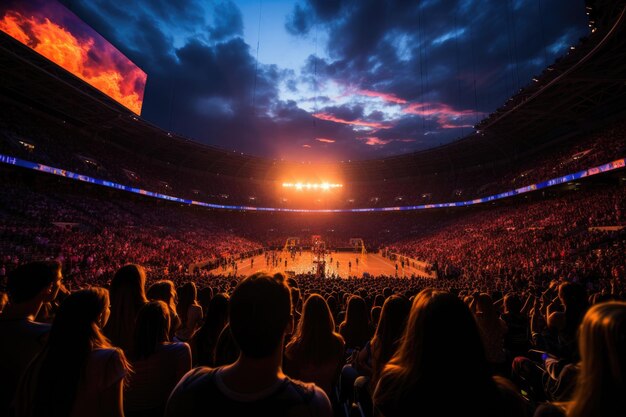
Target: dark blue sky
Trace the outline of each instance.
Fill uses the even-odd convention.
[[[60,1],[110,41],[148,74],[142,117],[163,128],[214,146],[245,153],[299,161],[341,160],[373,158],[425,149],[452,141],[473,131],[472,126],[496,108],[588,33],[583,0],[427,0],[423,1],[391,0],[205,1],[195,0],[64,0]]]

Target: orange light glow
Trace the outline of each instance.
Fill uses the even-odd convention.
[[[141,113],[145,85],[147,77],[145,73],[99,35],[62,6],[51,1],[47,6],[54,9],[48,14],[49,10],[35,9],[22,12],[15,10],[6,11],[0,20],[0,29],[20,42],[52,61],[120,103],[137,114]],[[60,18],[49,17],[50,16],[61,16],[71,22],[74,33],[68,28],[63,26]]]

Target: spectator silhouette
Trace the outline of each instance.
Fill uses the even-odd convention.
[[[148,289],[147,294],[147,298],[150,300],[159,300],[164,302],[167,306],[169,310],[169,322],[170,320],[169,340],[173,340],[175,334],[181,325],[181,321],[177,313],[176,306],[177,306],[178,298],[174,283],[170,280],[160,280],[151,285]]]
[[[544,297],[554,297],[546,309],[547,330],[539,340],[537,347],[542,350],[546,350],[547,354],[540,361],[521,356],[516,357],[513,362],[512,370],[513,377],[521,384],[526,385],[536,401],[568,401],[571,397],[578,378],[579,368],[577,364],[579,356],[577,331],[588,308],[588,303],[585,289],[580,284],[568,282],[558,283],[554,280],[544,293]],[[541,315],[536,310],[534,315]]]
[[[470,309],[456,295],[443,291],[425,288],[415,297],[402,340],[395,354],[383,370],[373,396],[375,412],[386,417],[401,416],[414,413],[423,416],[450,416],[469,415],[492,416],[524,415],[523,401],[502,384],[498,384],[490,374],[479,330]]]
[[[108,291],[102,288],[95,287],[71,293],[61,304],[54,319],[48,340],[42,352],[33,360],[24,374],[16,395],[16,416],[40,417],[55,416],[104,416],[108,417],[123,416],[122,397],[124,379],[129,371],[129,366],[122,351],[111,346],[100,330],[107,321],[110,313]]]
[[[500,317],[491,297],[485,293],[479,293],[473,300],[474,313],[485,349],[486,358],[491,367],[492,371],[506,375],[506,370],[505,361],[506,359],[504,347],[505,337],[507,330],[506,322]]]
[[[162,416],[169,394],[185,373],[191,369],[191,354],[189,346],[185,343],[174,342],[170,344],[170,311],[167,305],[162,301],[151,301],[139,310],[136,321],[134,339],[134,350],[130,356],[134,372],[129,378],[129,382],[124,399],[124,406],[127,417],[158,417]]]
[[[339,326],[339,332],[343,337],[345,341],[346,357],[347,364],[343,367],[341,374],[341,400],[347,402],[351,403],[353,399],[353,391],[354,383],[359,374],[351,364],[355,359],[360,349],[364,347],[369,340],[372,334],[371,327],[369,323],[370,313],[364,298],[358,295],[349,295],[344,319]]]
[[[188,281],[183,284],[178,291],[179,301],[177,307],[177,311],[181,321],[181,325],[176,334],[177,339],[181,341],[189,341],[202,323],[203,315],[202,307],[197,303],[197,289],[195,283],[192,281]]]
[[[40,323],[35,320],[43,304],[54,300],[61,285],[62,276],[60,263],[53,261],[38,261],[20,266],[9,274],[7,284],[9,303],[0,317],[0,373],[2,381],[2,389],[0,389],[0,415],[7,415],[20,378],[30,362],[42,349],[50,329],[50,325],[46,323]]]
[[[579,374],[578,381],[571,400],[557,405],[540,406],[535,413],[536,417],[555,416],[580,417],[592,416],[597,417],[614,417],[626,415],[626,302],[612,301],[596,304],[588,310],[583,319],[579,330],[578,345],[580,351]]]
[[[323,390],[313,385],[290,379],[281,371],[284,339],[293,324],[290,292],[282,274],[271,276],[261,273],[256,273],[243,280],[235,289],[230,299],[229,318],[231,333],[241,351],[236,363],[216,368],[197,368],[188,373],[172,392],[166,410],[166,416],[195,416],[201,414],[238,416],[249,415],[298,416],[329,416],[333,413],[329,401]]]
[[[382,369],[395,353],[397,349],[404,331],[411,307],[410,301],[406,297],[394,295],[385,300],[374,336],[359,353],[354,365],[357,369],[360,375],[355,382],[355,399],[367,417],[373,414],[371,398],[372,392],[376,386]]]
[[[355,295],[351,295],[348,301],[345,318],[339,325],[339,332],[343,337],[345,341],[347,350],[351,350],[363,348],[372,335],[372,330],[369,321],[370,316],[368,307],[365,301],[361,296]]]
[[[201,307],[203,311],[203,316],[207,316],[208,309],[210,302],[213,297],[214,293],[212,287],[204,287],[198,290],[197,298],[198,302]]]
[[[529,348],[530,333],[529,320],[527,316],[522,313],[522,304],[519,296],[515,294],[510,293],[505,295],[503,300],[504,312],[501,316],[507,326],[507,331],[505,335],[504,342],[505,351],[509,365],[513,358],[519,355],[525,354]]]
[[[345,343],[342,336],[335,331],[335,323],[329,308],[324,298],[318,294],[311,294],[304,303],[301,319],[294,334],[285,349],[285,373],[294,378],[307,382],[312,382],[324,390],[329,398],[335,398],[334,391],[342,367],[345,362],[344,357]]]
[[[214,362],[216,367],[234,363],[238,359],[240,352],[239,348],[233,337],[229,324],[228,322],[220,333],[215,347]]]
[[[192,346],[194,354],[194,361],[197,365],[215,367],[215,353],[216,347],[220,334],[228,322],[228,310],[229,296],[224,293],[219,293],[214,296],[209,304],[206,317],[204,322],[200,329],[196,332],[192,339]]]
[[[589,306],[586,291],[580,284],[568,282],[563,282],[558,287],[558,301],[553,302],[561,305],[561,311],[553,311],[548,307],[549,313],[547,319],[549,326],[556,330],[558,335],[558,352],[552,352],[556,355],[567,360],[574,361],[578,360],[577,333],[580,324]]]
[[[131,352],[134,335],[134,326],[137,314],[140,308],[144,306],[147,302],[145,291],[145,286],[146,276],[144,268],[140,265],[136,264],[128,264],[118,269],[111,282],[110,288],[111,306],[111,317],[107,324],[104,328],[104,332],[114,346],[118,346],[126,352]]]

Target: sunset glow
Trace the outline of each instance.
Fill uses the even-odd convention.
[[[10,3],[8,8],[0,8],[0,29],[17,40],[104,93],[137,114],[141,113],[144,91],[147,75],[113,46],[64,7],[57,2]]]

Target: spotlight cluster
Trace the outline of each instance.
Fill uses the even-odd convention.
[[[337,188],[342,188],[343,186],[342,184],[338,184],[325,182],[321,183],[304,183],[300,182],[292,183],[286,182],[282,184],[283,188],[292,188],[298,191],[307,190],[319,190],[326,191]]]

